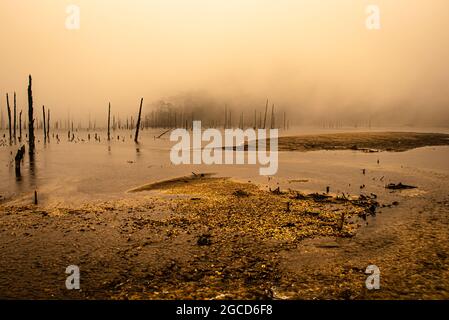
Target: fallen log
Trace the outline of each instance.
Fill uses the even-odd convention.
[[[395,190],[415,189],[418,187],[409,185],[402,184],[401,182],[397,184],[393,183],[391,183],[385,186],[386,189]]]

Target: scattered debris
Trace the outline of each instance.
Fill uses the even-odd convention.
[[[239,189],[233,192],[233,194],[234,196],[239,197],[248,197],[250,194],[247,192],[243,190]]]
[[[310,181],[307,179],[294,179],[292,180],[288,180],[289,183],[306,183]]]
[[[281,193],[280,187],[275,188],[277,189],[272,190],[271,188],[269,189],[271,193],[278,195],[282,195],[283,193],[282,191]]]
[[[204,234],[198,237],[197,244],[200,246],[210,246],[212,243],[211,239],[211,235],[209,234]]]
[[[295,223],[290,222],[285,224],[281,227],[288,227],[286,228],[291,227],[295,227],[296,226]]]
[[[171,131],[173,129],[169,129],[163,132],[163,133],[156,137],[155,135],[155,139],[159,139],[167,133]]]
[[[324,249],[333,248],[339,248],[340,246],[337,242],[333,241],[325,241],[327,242],[322,242],[317,244],[316,247],[321,248],[326,248]]]

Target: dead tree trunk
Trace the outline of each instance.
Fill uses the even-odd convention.
[[[16,92],[14,92],[14,108],[13,115],[14,119],[13,124],[13,133],[14,141],[15,145],[17,143],[17,139],[16,130],[17,125],[16,102]]]
[[[47,112],[47,138],[48,142],[50,139],[50,109],[48,109]]]
[[[134,138],[135,143],[138,143],[138,138],[140,126],[141,120],[141,115],[143,102],[143,98],[141,98],[140,106],[139,111],[137,123],[136,127],[135,140]]]
[[[257,126],[257,110],[254,110],[254,128],[253,126],[254,130],[255,130]]]
[[[10,95],[6,94],[7,106],[8,117],[9,137],[9,143],[11,146],[12,142],[12,135],[11,118],[11,111],[9,103],[9,96]]]
[[[108,137],[108,141],[110,141],[110,115],[111,109],[111,105],[109,102],[108,117],[108,131],[107,133]]]
[[[19,142],[23,141],[22,140],[22,109],[19,114]]]
[[[268,111],[268,100],[267,98],[266,105],[266,106],[264,118],[264,124],[263,129],[266,129],[267,111]]]
[[[224,129],[228,128],[227,127],[227,120],[228,122],[227,115],[227,105],[225,105],[225,116],[224,125]]]
[[[283,113],[284,117],[283,126],[284,130],[286,130],[286,112]]]
[[[274,113],[274,109],[275,105],[273,103],[272,108],[271,121],[270,125],[270,129],[274,129],[275,123]]]
[[[46,130],[46,121],[45,106],[42,106],[43,116],[43,127],[44,139],[44,143],[48,142],[47,141]]]
[[[29,131],[29,152],[30,154],[34,154],[35,143],[34,130],[34,122],[33,107],[32,86],[32,79],[31,75],[29,75],[28,96],[28,107],[29,123],[28,127]]]

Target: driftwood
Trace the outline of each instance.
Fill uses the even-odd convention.
[[[139,111],[137,123],[136,128],[135,138],[134,139],[135,143],[138,143],[138,138],[140,127],[141,119],[141,115],[143,102],[143,98],[141,98],[140,106]]]
[[[172,130],[173,129],[169,129],[163,132],[163,133],[156,137],[156,139],[159,139],[164,135]]]
[[[418,187],[414,186],[402,184],[401,182],[397,184],[391,183],[387,185],[386,186],[385,188],[392,190],[398,190],[411,189],[415,189]]]

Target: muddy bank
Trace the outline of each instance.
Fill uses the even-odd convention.
[[[147,186],[154,191],[142,193],[141,201],[127,200],[91,204],[76,208],[47,208],[32,205],[12,206],[5,204],[0,207],[0,225],[1,261],[0,298],[53,298],[184,299],[238,298],[243,299],[273,298],[276,294],[273,290],[286,276],[280,266],[280,252],[295,247],[304,239],[320,237],[347,238],[355,234],[362,220],[373,213],[374,200],[365,198],[348,199],[314,195],[303,195],[294,191],[262,191],[255,185],[219,178],[212,179],[199,175],[186,181],[185,177]],[[81,268],[81,292],[65,290],[65,267],[74,264]]]
[[[449,134],[431,133],[395,132],[359,132],[357,133],[343,133],[280,137],[278,141],[279,147],[279,151],[307,151],[330,150],[357,150],[367,152],[375,152],[384,151],[401,152],[417,148],[428,146],[442,146],[449,145]]]
[[[413,198],[402,197],[402,190],[395,190],[389,195],[398,199],[397,204],[384,203],[373,195],[353,197],[347,195],[305,194],[292,190],[262,190],[255,185],[226,179],[198,175],[157,182],[138,188],[140,197],[89,204],[75,208],[49,208],[31,205],[0,205],[0,231],[1,255],[0,298],[76,299],[407,299],[449,298],[449,266],[448,243],[449,199],[446,194],[418,194]],[[381,268],[381,291],[368,291],[365,287],[365,268],[372,263]],[[68,291],[65,287],[65,267],[75,264],[81,269],[81,291]]]

